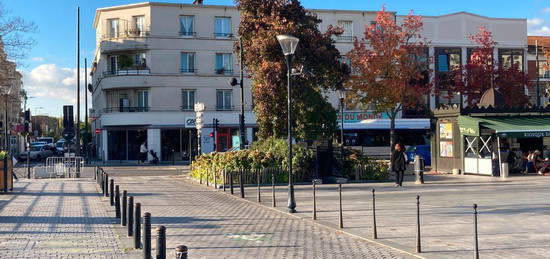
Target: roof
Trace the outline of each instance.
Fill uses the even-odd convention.
[[[528,45],[533,46],[534,46],[538,43],[539,46],[546,47],[550,47],[550,36],[528,36]]]
[[[420,15],[424,18],[439,18],[451,16],[460,15],[468,15],[482,18],[486,19],[501,20],[499,19],[510,20],[522,20],[526,21],[528,19],[524,18],[506,18],[490,17],[476,14],[468,12],[462,11],[458,12],[457,12],[436,16]],[[398,17],[404,17],[407,15],[398,15]]]
[[[550,116],[511,116],[489,117],[458,116],[458,122],[461,135],[475,136],[479,136],[481,127],[482,127],[494,130],[498,137],[525,138],[529,138],[550,137]]]

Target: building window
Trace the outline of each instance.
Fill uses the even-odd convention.
[[[148,111],[148,91],[146,90],[141,90],[139,91],[138,92],[138,102],[137,100],[138,105],[137,109],[139,112],[143,112]]]
[[[108,22],[108,36],[111,38],[117,38],[119,35],[119,19],[109,19]]]
[[[343,41],[352,41],[353,39],[353,22],[351,21],[345,20],[347,21],[338,21],[338,27],[342,28],[344,31],[341,35],[337,36],[337,39]]]
[[[341,56],[340,55],[339,62],[347,65],[349,69],[351,74],[355,74],[352,68],[351,63],[351,59],[347,56]]]
[[[145,36],[145,17],[143,16],[133,16],[132,18],[133,22],[132,31],[129,33],[133,36]]]
[[[540,78],[544,78],[546,79],[550,78],[550,70],[548,70],[546,69],[548,62],[546,61],[540,61],[539,59],[538,70],[538,75]],[[535,67],[536,65],[536,60],[535,62]]]
[[[513,65],[517,65],[518,69],[522,72],[524,70],[523,65],[523,50],[521,49],[499,49],[498,54],[499,52],[499,64],[501,64],[501,66],[505,68],[509,68]]]
[[[217,102],[216,109],[219,110],[232,110],[232,90],[217,90],[216,97],[216,104]]]
[[[117,56],[109,56],[109,67],[108,69],[110,74],[116,74],[117,68]]]
[[[224,37],[222,38],[230,37],[232,36],[231,29],[231,18],[229,17],[216,17],[215,20],[215,36],[218,37]]]
[[[461,65],[461,48],[435,48],[436,60],[436,66],[437,72],[449,72],[456,69],[459,69]]]
[[[196,72],[195,65],[195,53],[189,52],[182,52],[181,55],[181,72],[184,73],[194,73]]]
[[[216,53],[215,68],[215,69],[216,74],[232,74],[233,72],[233,65],[232,54],[230,53]]]
[[[133,60],[134,66],[137,68],[145,68],[146,66],[146,54],[144,53],[136,53],[135,55],[134,53]]]
[[[186,110],[187,111],[192,110],[194,109],[195,99],[195,90],[182,90],[182,110]]]
[[[185,16],[180,16],[180,36],[194,36],[194,16],[184,15]]]

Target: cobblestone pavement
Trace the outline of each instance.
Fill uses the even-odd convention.
[[[189,258],[413,258],[407,254],[327,229],[246,201],[187,182],[174,176],[146,177],[142,176],[120,177],[114,176],[115,182],[134,197],[135,201],[142,203],[142,213],[148,212],[152,213],[153,237],[153,249],[155,249],[155,226],[166,225],[168,255],[172,255],[175,247],[182,244],[189,246]]]
[[[120,241],[116,234],[114,226],[115,219],[107,214],[107,208],[100,198],[93,180],[87,179],[26,180],[21,179],[15,183],[13,193],[0,195],[0,258],[127,258]]]
[[[505,182],[498,178],[479,176],[457,176],[441,175],[428,177],[425,185],[417,185],[410,181],[406,181],[403,188],[395,188],[392,183],[351,183],[343,185],[343,204],[344,232],[370,239],[372,235],[372,188],[376,188],[376,207],[378,242],[412,252],[415,248],[416,222],[416,194],[420,195],[421,209],[422,257],[431,258],[471,258],[473,254],[473,204],[478,203],[479,235],[479,250],[482,258],[548,258],[550,253],[550,187],[550,177],[532,176],[509,177]],[[317,223],[336,228],[338,221],[338,189],[336,184],[318,185],[317,196]],[[307,220],[311,219],[313,205],[311,185],[296,185],[297,212],[295,215]],[[277,186],[276,191],[276,200],[280,210],[286,211],[287,186]],[[271,186],[262,188],[262,203],[266,206],[271,206]],[[248,200],[256,201],[257,193],[256,187],[246,187],[245,192]],[[236,187],[236,196],[240,195]]]

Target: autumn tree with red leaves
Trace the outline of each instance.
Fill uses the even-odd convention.
[[[493,54],[496,44],[492,37],[492,33],[484,27],[482,25],[477,33],[469,36],[470,40],[479,46],[474,49],[467,64],[455,71],[455,91],[464,95],[468,104],[472,106],[477,104],[486,90],[493,87],[503,94],[507,106],[524,106],[530,101],[523,88],[529,85],[529,79],[526,73],[520,70],[517,63],[507,67],[502,64],[495,65]]]
[[[420,35],[423,25],[421,17],[411,13],[403,19],[402,24],[397,24],[393,13],[388,12],[383,8],[377,14],[375,21],[371,26],[366,26],[363,39],[355,41],[353,50],[348,54],[351,60],[353,70],[355,74],[348,82],[346,86],[351,91],[351,98],[354,103],[372,107],[378,112],[387,114],[391,120],[390,127],[390,143],[392,150],[395,139],[395,120],[399,113],[404,107],[413,106],[423,102],[426,95],[430,92],[431,88],[425,69],[428,61],[424,54],[427,47],[427,41]]]
[[[282,34],[292,35],[300,39],[294,58],[293,64],[294,68],[303,68],[300,74],[292,77],[293,130],[297,139],[315,139],[332,136],[337,128],[337,121],[336,112],[325,96],[326,91],[339,89],[349,74],[349,69],[346,65],[339,62],[340,53],[334,45],[333,36],[341,34],[343,30],[330,27],[325,33],[321,33],[318,28],[321,21],[316,15],[304,9],[299,0],[237,0],[236,3],[241,15],[241,21],[238,33],[243,40],[244,58],[244,63],[252,82],[252,92],[255,104],[254,109],[259,127],[259,136],[263,138],[272,136],[281,138],[286,136],[287,123],[286,84],[286,66],[285,59],[276,36]],[[239,45],[234,47],[239,53]]]

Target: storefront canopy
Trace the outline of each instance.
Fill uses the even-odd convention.
[[[461,135],[476,136],[480,136],[480,127],[488,128],[494,130],[497,135],[501,137],[520,138],[529,138],[550,137],[550,116],[509,116],[487,117],[458,116],[458,122]]]

